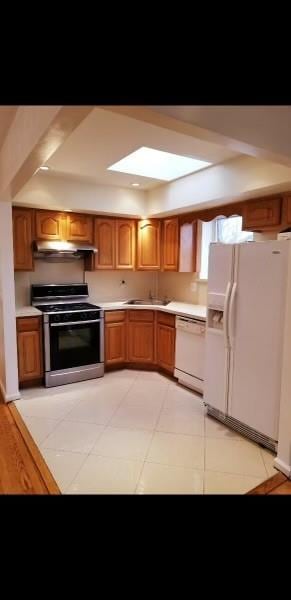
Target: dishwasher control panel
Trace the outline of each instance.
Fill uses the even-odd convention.
[[[204,321],[200,321],[196,319],[192,319],[180,317],[176,316],[176,329],[177,329],[190,333],[198,335],[204,335],[206,326]]]

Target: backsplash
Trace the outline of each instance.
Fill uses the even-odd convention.
[[[40,260],[35,260],[35,271],[29,272],[27,271],[23,272],[19,271],[15,272],[15,289],[16,307],[26,306],[31,304],[30,297],[30,290],[31,284],[68,283],[82,283],[84,280],[84,266],[82,260],[69,263],[51,263]]]
[[[198,304],[206,304],[207,292],[207,283],[197,281],[197,275],[193,273],[160,272],[158,275],[158,282],[159,296],[184,302]],[[194,284],[195,289],[193,291],[190,287]]]
[[[35,263],[35,272],[15,272],[15,285],[16,307],[30,306],[30,290],[31,284],[40,283],[76,283],[85,281],[88,283],[90,298],[96,302],[106,302],[124,300],[132,298],[149,298],[149,292],[156,297],[173,299],[196,304],[206,304],[207,294],[207,283],[196,282],[196,274],[170,272],[122,271],[105,271],[83,272],[83,260],[70,263],[49,263],[38,259]],[[196,290],[192,291],[190,287],[192,283],[196,284]]]
[[[158,293],[158,274],[154,272],[139,272],[123,271],[103,271],[85,272],[85,280],[88,284],[90,296],[92,300],[105,302],[110,301],[126,300],[132,298],[148,298],[150,290],[155,297]]]

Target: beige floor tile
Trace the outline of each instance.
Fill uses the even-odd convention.
[[[123,400],[123,405],[133,405],[140,406],[142,405],[154,407],[161,408],[163,404],[167,387],[158,381],[146,381],[136,380],[126,395]]]
[[[66,493],[103,494],[130,494],[134,493],[142,467],[142,461],[127,460],[118,458],[112,458],[100,456],[95,456],[91,454],[86,460],[76,477],[68,489]]]
[[[138,460],[144,460],[152,438],[152,432],[139,429],[126,429],[110,427],[107,427],[98,439],[91,452],[92,454],[110,457]]]
[[[228,427],[221,423],[217,420],[207,415],[205,417],[205,437],[217,438],[232,439],[243,441],[247,441],[245,437],[241,436],[240,434]]]
[[[162,409],[156,428],[157,431],[181,434],[204,436],[204,416],[197,412],[190,411],[181,407],[178,409]]]
[[[42,445],[42,448],[67,451],[70,452],[76,452],[88,454],[92,449],[97,440],[104,428],[104,426],[95,424],[78,422],[62,421],[45,440]]]
[[[23,415],[22,417],[31,435],[37,444],[42,443],[54,429],[55,429],[60,420],[41,417],[28,417]]]
[[[87,455],[85,454],[74,452],[66,452],[57,450],[45,449],[43,448],[41,452],[48,466],[62,493],[64,493],[75,477],[86,459]]]
[[[171,409],[175,409],[180,410],[180,409],[199,412],[204,415],[205,409],[202,398],[198,395],[191,391],[184,388],[177,384],[172,384],[168,387],[165,398],[164,408]]]
[[[268,475],[268,477],[272,477],[274,475],[278,474],[278,470],[274,468],[273,464],[276,457],[276,454],[266,449],[261,449],[261,452],[262,456]]]
[[[204,469],[204,437],[167,433],[159,432],[155,432],[149,450],[146,461],[164,464],[172,466],[181,466],[196,469]]]
[[[113,417],[110,422],[110,426],[115,427],[141,429],[149,430],[153,430],[157,422],[160,410],[159,407],[141,405],[143,406],[128,405],[126,406],[122,404],[117,411]]]
[[[104,425],[108,424],[110,420],[115,413],[120,403],[120,399],[112,397],[105,398],[101,395],[100,399],[90,397],[81,402],[66,415],[65,420],[82,422],[93,423]]]
[[[16,401],[15,403],[16,407],[22,415],[47,418],[58,419],[64,418],[65,415],[84,398],[86,397],[83,392],[74,392],[74,394],[70,393],[54,394],[54,395],[30,398]]]
[[[205,471],[204,478],[204,494],[245,494],[265,480],[263,478],[254,477],[243,475],[236,475],[227,473],[223,473],[211,471]]]
[[[203,471],[190,469],[181,467],[170,466],[145,462],[138,484],[136,492],[138,494],[203,494]]]
[[[261,478],[266,478],[266,471],[259,447],[255,444],[246,441],[228,440],[216,438],[205,438],[206,451],[205,466],[206,470],[245,475]]]

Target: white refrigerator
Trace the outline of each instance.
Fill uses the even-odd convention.
[[[270,448],[275,449],[278,438],[278,430],[281,372],[288,252],[289,241],[274,240],[261,242],[249,242],[238,244],[228,244],[214,243],[210,245],[209,261],[207,317],[206,332],[204,400],[209,414],[225,422],[242,433]]]

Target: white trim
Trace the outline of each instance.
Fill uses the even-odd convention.
[[[21,396],[20,392],[13,394],[6,394],[6,393],[5,389],[1,380],[0,381],[0,390],[3,397],[5,403],[7,403],[11,401],[17,400],[21,398]]]
[[[280,459],[281,458],[276,457],[274,461],[274,466],[284,474],[290,479],[291,479],[291,465],[289,465]]]

